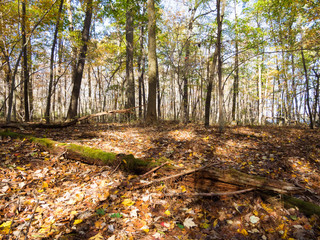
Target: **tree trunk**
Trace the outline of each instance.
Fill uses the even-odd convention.
[[[92,15],[92,4],[93,0],[87,0],[86,5],[86,12],[83,29],[82,32],[81,47],[78,58],[77,59],[77,65],[75,71],[75,72],[72,76],[73,89],[72,91],[70,103],[67,115],[67,119],[72,119],[76,117],[77,116],[80,91],[83,72],[85,63],[88,44],[90,32],[91,21]]]
[[[308,110],[308,112],[310,123],[310,128],[312,129],[314,128],[313,117],[312,108],[311,110],[310,104],[309,87],[309,81],[307,69],[306,64],[302,47],[301,48],[301,54],[303,63],[305,79],[306,83],[306,102]]]
[[[218,74],[218,78],[219,100],[219,130],[220,132],[224,131],[225,124],[224,103],[224,96],[222,78],[222,58],[221,53],[222,45],[221,41],[222,35],[222,24],[224,15],[224,11],[226,2],[226,0],[222,0],[222,8],[220,9],[221,0],[217,0],[217,23],[218,27],[217,40],[217,45],[218,65],[218,70],[217,68]]]
[[[133,70],[133,34],[134,30],[133,21],[133,12],[132,7],[129,0],[127,0],[127,9],[128,7],[126,14],[126,81],[127,85],[126,90],[126,98],[127,96],[126,108],[130,108],[135,107],[135,88]],[[135,114],[130,113],[131,117],[135,117]]]
[[[60,22],[60,18],[63,6],[63,0],[60,0],[60,2],[58,14],[57,16],[55,29],[53,41],[51,50],[50,65],[50,76],[48,89],[47,102],[45,113],[45,119],[47,124],[50,123],[50,115],[51,101],[52,91],[54,79],[54,60],[55,50],[59,28]]]
[[[22,20],[21,24],[22,34],[22,41],[23,61],[23,72],[24,100],[25,121],[27,122],[30,120],[29,109],[29,100],[28,96],[29,96],[28,92],[29,78],[28,57],[27,41],[26,32],[27,31],[26,26],[27,22],[26,9],[26,0],[21,1],[22,7]]]
[[[157,70],[156,41],[156,18],[155,11],[154,0],[148,0],[147,4],[148,14],[148,53],[149,71],[148,76],[149,74],[149,83],[148,104],[146,120],[149,124],[157,120],[156,105],[156,96],[157,74]]]
[[[213,56],[211,68],[209,74],[209,76],[207,88],[207,93],[205,103],[205,126],[208,127],[210,122],[210,118],[211,102],[213,86],[213,82],[215,77],[216,72],[217,58],[218,55],[217,48],[216,46]]]
[[[235,57],[235,73],[233,86],[233,90],[232,109],[232,120],[234,121],[238,120],[236,118],[237,105],[237,101],[239,89],[239,55],[238,36],[238,25],[237,6],[238,2],[239,1],[235,0],[235,22],[236,26],[235,31],[236,31],[235,42],[235,52],[236,50]]]
[[[140,28],[140,49],[138,59],[138,69],[139,75],[138,79],[139,89],[138,87],[139,95],[139,111],[138,109],[139,115],[139,119],[142,119],[142,109],[146,109],[145,108],[145,96],[143,96],[144,92],[144,79],[145,63],[145,59],[143,51],[144,47],[144,27],[143,22]],[[143,16],[145,13],[145,8],[143,8]],[[143,117],[145,117],[145,114],[143,114]],[[142,107],[143,104],[143,108]]]

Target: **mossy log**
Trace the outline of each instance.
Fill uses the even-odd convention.
[[[282,200],[284,204],[287,208],[295,206],[296,207],[307,216],[311,216],[315,214],[316,215],[320,216],[320,206],[312,203],[311,202],[307,202],[292,196],[286,195],[282,195]]]
[[[5,132],[0,132],[0,136],[5,137],[17,138],[22,139],[28,139],[33,142],[38,144],[42,149],[56,155],[64,155],[66,158],[83,162],[89,164],[114,166],[118,164],[122,161],[122,164],[120,165],[120,169],[137,174],[140,174],[145,172],[156,165],[156,163],[151,163],[142,159],[136,158],[131,154],[128,155],[124,154],[119,154],[102,151],[102,150],[85,146],[75,144],[58,142],[47,138],[38,138],[7,131],[3,131]]]

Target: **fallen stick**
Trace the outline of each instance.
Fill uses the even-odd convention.
[[[35,193],[34,195],[36,199],[36,204],[33,211],[32,215],[29,221],[29,223],[26,230],[25,236],[25,240],[29,239],[28,238],[28,233],[32,222],[37,208],[39,204],[39,200],[36,196]]]
[[[170,163],[168,161],[164,163],[159,166],[154,168],[147,172],[139,176],[140,177],[144,177],[150,174],[151,173],[155,172],[156,171],[166,165]]]
[[[201,193],[175,193],[165,194],[165,196],[174,196],[191,197],[204,196],[208,197],[215,196],[221,196],[234,195],[249,192],[255,190],[255,188],[248,188],[250,189],[245,189],[236,191],[228,192],[219,192]]]
[[[148,186],[162,181],[166,181],[170,179],[179,177],[191,174],[192,173],[202,170],[211,166],[215,164],[210,164],[203,167],[191,170],[181,173],[169,176],[154,180],[154,181],[147,183],[143,184],[133,187],[133,190]]]

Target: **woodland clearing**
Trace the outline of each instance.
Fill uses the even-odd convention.
[[[0,228],[2,239],[195,239],[317,239],[320,234],[319,215],[302,212],[297,207],[288,205],[279,193],[272,193],[242,184],[237,185],[221,181],[197,182],[196,172],[172,179],[172,175],[211,165],[223,171],[231,168],[253,176],[259,176],[292,184],[301,190],[292,196],[320,206],[319,164],[320,160],[320,135],[318,129],[313,130],[295,127],[245,127],[237,126],[226,128],[225,133],[220,133],[216,127],[205,128],[196,124],[183,125],[165,122],[155,126],[146,126],[131,124],[80,124],[62,129],[24,129],[23,134],[48,139],[67,144],[76,144],[96,148],[117,154],[131,154],[136,158],[151,162],[167,163],[157,170],[145,176],[123,170],[118,165],[126,165],[125,161],[120,160],[109,166],[99,166],[69,159],[62,154],[51,154],[36,143],[28,139],[18,139],[1,136],[0,147],[1,160],[0,173]],[[149,184],[154,181],[165,177],[169,179]]]

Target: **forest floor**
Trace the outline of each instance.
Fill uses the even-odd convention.
[[[241,194],[216,197],[195,197],[167,196],[171,193],[191,192],[195,190],[187,177],[162,182],[138,189],[132,189],[131,182],[137,177],[121,171],[114,166],[96,166],[66,159],[62,156],[52,155],[26,139],[1,138],[0,143],[0,239],[34,239],[167,239],[320,239],[320,224],[319,215],[306,216],[296,208],[285,208],[276,195],[273,199],[266,198],[258,190]],[[24,130],[23,134],[49,138],[59,142],[80,144],[101,149],[107,152],[129,154],[150,161],[161,158],[169,162],[171,166],[162,168],[154,174],[138,180],[144,183],[160,177],[168,176],[212,163],[220,169],[234,168],[245,173],[267,177],[296,184],[306,190],[308,194],[296,196],[302,199],[320,205],[320,131],[303,128],[285,127],[230,127],[221,135],[215,126],[207,129],[199,125],[183,125],[164,123],[153,127],[123,124],[96,124],[92,123],[56,130]],[[232,186],[217,183],[216,192],[236,191]]]

